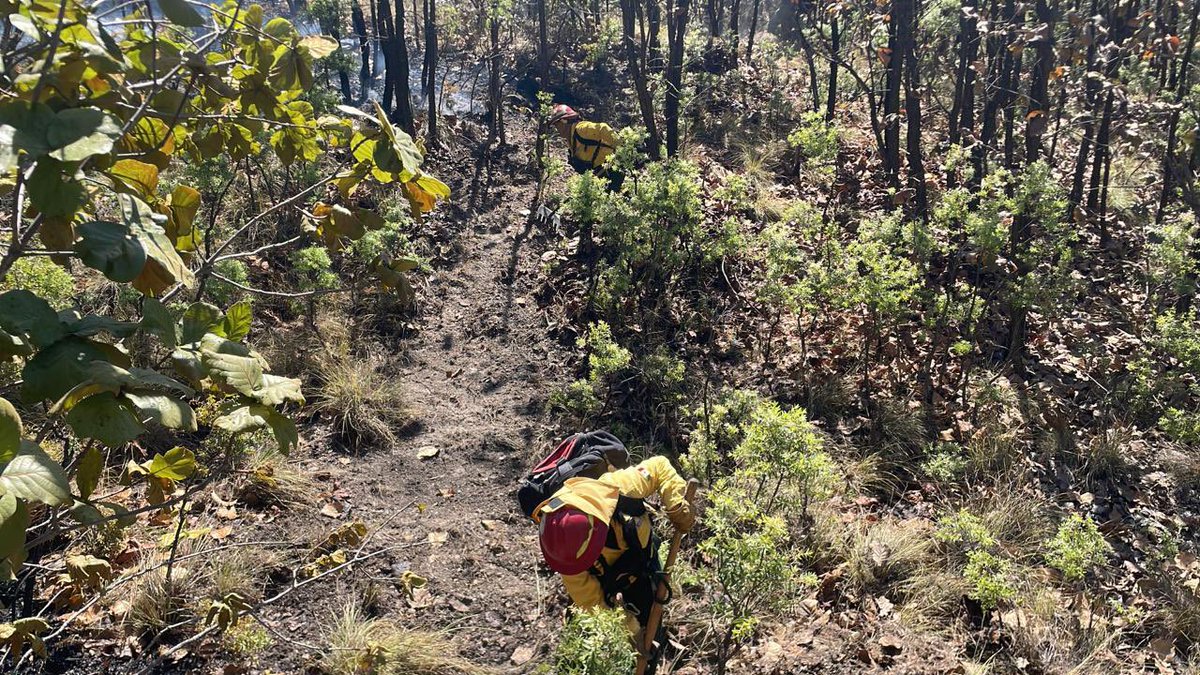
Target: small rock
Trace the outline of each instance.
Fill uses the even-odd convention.
[[[514,665],[523,665],[531,660],[534,655],[534,649],[530,646],[526,645],[522,645],[515,650],[510,657],[510,659]]]
[[[440,449],[435,446],[423,446],[417,450],[417,456],[421,459],[431,459],[437,457],[440,453]]]
[[[481,524],[484,529],[489,531],[493,531],[497,529],[500,525],[500,521],[487,519],[483,519],[485,520],[481,520]]]

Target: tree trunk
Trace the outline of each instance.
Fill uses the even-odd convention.
[[[1000,75],[991,95],[985,104],[979,141],[975,144],[973,154],[974,172],[971,183],[972,190],[978,191],[987,172],[989,151],[997,131],[997,115],[1007,107],[1009,98],[1013,96],[1013,88],[1011,78],[1013,74],[1013,53],[1008,47],[1014,40],[1015,0],[1005,0],[1004,22],[1007,27],[1004,33],[990,49],[989,67],[991,68],[1000,54]]]
[[[679,108],[682,91],[682,80],[684,49],[684,40],[689,16],[690,0],[668,0],[667,10],[668,38],[668,61],[665,73],[664,114],[666,125],[666,144],[668,156],[675,157],[679,150]]]
[[[813,112],[819,112],[821,108],[821,99],[819,85],[818,74],[814,49],[809,41],[805,30],[805,26],[799,25],[796,35],[801,44],[809,75]],[[813,18],[811,14],[805,18]],[[815,18],[813,22],[815,25]]]
[[[959,46],[959,57],[957,71],[956,89],[949,118],[949,139],[951,144],[960,144],[964,130],[970,131],[973,127],[974,92],[976,75],[973,65],[978,53],[979,39],[978,26],[978,9],[975,0],[963,0],[960,14],[958,42]]]
[[[491,14],[489,20],[490,43],[489,68],[489,108],[488,112],[489,130],[489,144],[494,143],[498,140],[502,144],[506,143],[503,122],[503,118],[501,94],[501,71],[503,55],[500,46],[500,8],[498,0],[493,0],[491,7]]]
[[[389,79],[393,80],[396,99],[396,107],[392,121],[400,126],[409,134],[415,136],[415,129],[411,98],[411,90],[409,80],[410,71],[407,44],[407,36],[405,26],[405,8],[403,0],[395,0],[395,29],[393,35],[394,62],[396,66],[395,74],[389,74]],[[382,0],[385,5],[387,0]]]
[[[547,10],[546,4],[548,0],[536,0],[538,27],[537,59],[538,67],[538,76],[540,80],[540,88],[546,87],[548,83],[550,66],[550,57],[548,41]]]
[[[660,157],[661,141],[658,132],[652,98],[649,89],[647,78],[641,62],[641,54],[635,34],[635,18],[637,0],[620,0],[620,5],[623,28],[623,44],[631,79],[634,83],[643,123],[648,135],[648,146],[651,158],[656,159]]]
[[[664,67],[660,36],[661,31],[662,15],[661,7],[658,0],[647,0],[646,7],[646,12],[648,27],[648,46],[647,69],[650,74],[655,75],[662,72]]]
[[[379,39],[381,52],[384,63],[384,87],[382,95],[382,106],[385,111],[391,111],[394,91],[394,75],[397,69],[394,30],[389,0],[374,0],[376,20],[376,34]]]
[[[1163,221],[1165,209],[1172,187],[1173,165],[1176,161],[1175,157],[1178,138],[1178,127],[1181,115],[1183,98],[1187,92],[1190,61],[1197,37],[1197,22],[1200,17],[1200,7],[1194,7],[1188,33],[1188,38],[1179,69],[1182,74],[1178,79],[1173,77],[1175,88],[1174,106],[1168,124],[1168,140],[1164,157],[1162,186],[1154,222],[1161,227]]]
[[[425,42],[425,48],[426,80],[423,84],[426,92],[427,102],[427,146],[432,148],[439,144],[438,127],[438,105],[437,87],[438,43],[436,17],[436,0],[424,0],[425,22],[424,32]]]
[[[831,54],[829,62],[829,80],[827,90],[825,118],[827,122],[832,122],[834,115],[837,96],[837,82],[840,54],[840,35],[838,14],[834,13],[830,18],[831,44],[830,50]]]
[[[1038,23],[1037,36],[1034,41],[1035,59],[1032,69],[1028,108],[1026,115],[1025,146],[1025,164],[1032,164],[1045,154],[1043,139],[1049,117],[1049,95],[1048,91],[1049,75],[1053,67],[1054,53],[1054,32],[1055,18],[1047,0],[1036,0],[1035,11]]]
[[[365,101],[370,86],[371,64],[371,50],[365,21],[361,6],[357,0],[351,0],[351,14],[352,26],[358,38],[361,61],[359,75],[360,99]]]
[[[911,0],[892,0],[890,11],[891,19],[887,22],[888,38],[886,58],[884,105],[884,152],[883,161],[889,184],[893,188],[899,189],[900,143],[900,95],[902,80],[903,55],[900,49],[900,23],[896,16],[905,12]]]
[[[752,64],[753,49],[761,12],[761,0],[754,0],[752,11],[750,26],[747,39],[746,61]]]
[[[905,111],[907,122],[906,138],[907,160],[909,171],[908,182],[915,192],[914,214],[924,221],[928,219],[928,202],[921,144],[921,116],[919,60],[916,50],[917,18],[920,14],[919,0],[895,0],[893,19],[898,22],[899,43],[905,72]],[[893,54],[892,58],[902,58],[898,54]]]
[[[741,5],[741,0],[732,0],[730,8],[729,30],[730,40],[730,52],[733,60],[733,64],[736,66],[739,56],[740,9]]]

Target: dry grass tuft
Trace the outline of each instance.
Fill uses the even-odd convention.
[[[864,591],[876,593],[887,591],[905,580],[930,563],[934,549],[930,531],[921,521],[914,520],[902,521],[891,518],[886,518],[865,526],[851,526],[847,533],[843,553],[847,564],[846,577],[855,587]]]
[[[372,355],[359,360],[349,355],[331,353],[322,357],[318,366],[314,409],[331,417],[338,432],[356,446],[365,445],[379,447],[394,445],[397,441],[396,431],[411,420],[406,408],[403,388],[394,375],[383,372],[380,360]]]
[[[246,456],[244,467],[246,473],[243,481],[238,487],[238,499],[250,505],[264,505],[275,504],[283,506],[308,504],[312,502],[317,492],[317,488],[311,476],[296,464],[289,461],[273,442],[256,445]]]
[[[453,646],[444,635],[434,632],[405,629],[389,621],[365,617],[356,604],[349,604],[336,619],[328,635],[329,650],[321,662],[321,669],[329,675],[358,675],[362,673],[377,675],[486,675],[494,671],[456,656]]]
[[[953,620],[962,614],[963,600],[970,587],[960,574],[931,566],[923,566],[901,584],[898,589],[903,599],[899,611],[900,622],[915,630],[934,632],[952,629]]]
[[[165,567],[146,574],[135,581],[129,592],[129,610],[124,621],[132,633],[139,635],[154,635],[166,630],[172,625],[181,624],[197,618],[195,607],[190,606],[190,600],[200,582],[188,567],[176,565],[168,581]]]

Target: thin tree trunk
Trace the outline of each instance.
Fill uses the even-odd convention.
[[[538,25],[538,42],[537,46],[538,74],[540,81],[540,87],[546,87],[548,82],[550,66],[550,57],[548,39],[547,12],[546,4],[548,0],[536,0],[536,5]]]
[[[679,109],[682,92],[682,81],[684,50],[684,43],[690,8],[690,0],[668,0],[667,22],[668,26],[668,61],[665,73],[666,89],[664,93],[664,114],[666,125],[666,144],[668,156],[673,157],[678,154],[680,141],[679,132]]]
[[[758,27],[761,10],[761,0],[754,0],[752,11],[750,26],[747,39],[746,62],[752,63],[753,50],[756,35]]]
[[[361,60],[359,74],[360,99],[365,100],[370,86],[371,64],[371,50],[364,16],[358,0],[352,0],[350,4],[352,25],[358,39]]]
[[[620,0],[620,5],[623,28],[623,44],[630,76],[634,83],[639,107],[648,136],[648,147],[651,157],[655,159],[660,157],[661,143],[655,117],[655,113],[646,75],[641,62],[641,54],[635,34],[635,18],[637,0]]]
[[[899,43],[903,56],[905,75],[905,111],[907,122],[906,138],[907,158],[909,170],[908,182],[915,192],[915,214],[924,221],[928,219],[928,202],[921,144],[921,114],[919,60],[916,49],[917,18],[920,14],[919,0],[898,0],[894,5],[899,11],[893,15],[893,19],[899,22],[900,39]],[[900,58],[895,53],[892,58]]]
[[[439,144],[438,123],[437,71],[438,59],[438,42],[436,18],[436,0],[424,0],[425,20],[425,27],[424,31],[425,43],[426,82],[424,83],[427,101],[427,145],[434,148]]]
[[[393,121],[411,135],[415,135],[414,117],[411,100],[411,91],[409,79],[410,71],[407,44],[407,35],[405,27],[405,8],[403,0],[395,0],[395,25],[393,47],[395,54],[394,61],[397,69],[390,79],[393,79],[396,99],[396,105]]]
[[[1036,0],[1035,13],[1039,25],[1036,30],[1037,36],[1034,41],[1035,59],[1032,69],[1029,93],[1029,101],[1026,116],[1025,145],[1025,162],[1030,165],[1045,154],[1043,139],[1049,117],[1049,95],[1048,91],[1049,75],[1053,67],[1054,51],[1054,32],[1055,18],[1047,0]]]
[[[973,153],[974,172],[971,183],[973,190],[978,191],[987,172],[989,151],[997,131],[997,115],[1007,107],[1009,98],[1013,96],[1012,89],[1013,61],[1012,50],[1008,49],[1014,38],[1013,31],[1015,8],[1015,0],[1005,0],[1004,22],[1007,27],[1002,37],[997,38],[995,45],[990,50],[989,68],[995,63],[997,55],[1003,54],[1000,60],[1000,75],[994,88],[994,92],[985,103],[980,136]]]
[[[978,11],[974,0],[963,0],[960,12],[958,38],[959,56],[957,70],[956,87],[948,122],[950,144],[958,144],[962,140],[963,120],[964,115],[969,123],[973,122],[973,115],[966,109],[973,108],[974,82],[975,72],[972,64],[977,54],[979,39],[977,27]]]
[[[1197,37],[1197,23],[1200,16],[1200,7],[1194,6],[1186,44],[1179,69],[1180,75],[1177,79],[1173,76],[1175,87],[1174,105],[1168,124],[1168,140],[1164,156],[1162,186],[1155,217],[1156,226],[1162,224],[1166,205],[1172,189],[1173,173],[1178,136],[1178,127],[1181,115],[1183,98],[1187,91],[1190,61]]]
[[[395,62],[396,57],[394,32],[394,24],[392,20],[389,0],[374,0],[376,20],[376,34],[379,38],[381,51],[384,63],[384,89],[382,95],[382,107],[386,110],[391,111],[394,91],[394,76],[397,66]]]
[[[796,34],[801,44],[809,75],[813,112],[819,112],[821,108],[821,100],[818,76],[814,51],[808,39],[803,25],[799,25]]]
[[[741,6],[741,0],[732,0],[731,4],[729,25],[730,45],[730,51],[735,67],[739,57],[740,8]]]
[[[664,67],[660,36],[661,32],[662,14],[661,7],[658,0],[646,0],[646,12],[648,27],[648,46],[647,69],[650,74],[654,75],[662,72]]]
[[[891,19],[888,23],[887,61],[885,75],[884,110],[884,152],[883,161],[889,184],[893,188],[899,188],[900,142],[900,95],[902,80],[903,55],[900,49],[900,23],[897,19],[897,15],[904,12],[907,5],[911,0],[893,0],[890,9]]]
[[[837,80],[839,65],[840,40],[839,17],[835,12],[830,19],[831,43],[831,56],[829,60],[829,80],[827,89],[825,118],[828,123],[833,120],[837,95]]]
[[[498,0],[493,0],[491,7],[491,15],[489,19],[490,38],[489,73],[489,144],[494,143],[498,140],[502,144],[506,143],[503,122],[503,118],[501,94],[501,71],[503,54],[500,48],[500,9]]]

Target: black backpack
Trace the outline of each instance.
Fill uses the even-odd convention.
[[[568,479],[582,475],[598,467],[602,469],[609,463],[620,468],[628,465],[628,452],[620,441],[604,430],[586,433],[577,433],[560,441],[553,452],[536,465],[529,474],[520,481],[517,493],[517,499],[523,514],[532,519],[537,508],[553,497],[563,486]]]

